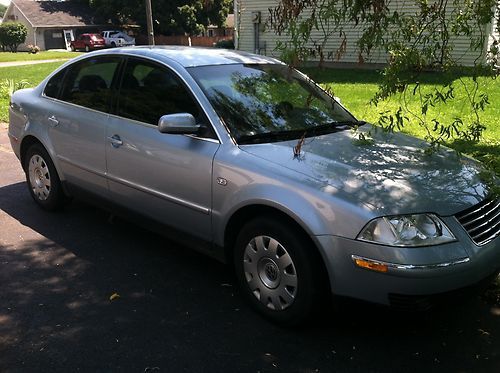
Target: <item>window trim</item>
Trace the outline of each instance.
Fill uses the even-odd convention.
[[[55,74],[51,75],[47,82],[44,86],[42,92],[42,96],[51,99],[61,101],[63,100],[59,100],[66,78],[66,76],[68,71],[67,67],[56,72]],[[45,92],[50,81],[54,78],[61,73],[62,73],[62,78],[60,86],[56,95],[56,97],[46,96]]]
[[[93,112],[100,113],[106,115],[110,115],[112,109],[113,99],[116,91],[115,82],[117,78],[121,72],[121,68],[123,63],[123,59],[121,56],[113,54],[107,54],[105,55],[94,56],[90,57],[81,59],[61,68],[61,69],[55,71],[46,81],[44,85],[40,96],[43,98],[73,106],[80,108],[84,108]],[[103,111],[76,104],[76,103],[66,101],[61,99],[62,90],[66,82],[68,71],[73,67],[77,65],[85,62],[92,59],[98,58],[102,58],[106,58],[113,57],[118,59],[118,64],[114,73],[109,89],[111,90],[110,99],[108,106],[107,111]],[[58,74],[64,71],[63,81],[60,88],[56,98],[45,95],[45,90],[50,80]]]
[[[131,119],[122,117],[117,115],[113,112],[114,108],[108,113],[89,108],[65,101],[59,99],[60,95],[59,93],[58,98],[49,97],[44,94],[45,88],[49,80],[61,71],[66,70],[64,79],[66,79],[67,70],[75,64],[85,60],[97,57],[117,57],[121,59],[121,63],[117,68],[115,75],[118,71],[121,85],[122,67],[126,58],[136,58],[152,62],[171,70],[182,82],[202,110],[208,120],[208,123],[212,128],[216,135],[217,139],[211,138],[199,137],[191,135],[184,135],[198,140],[221,144],[223,144],[222,137],[219,132],[205,106],[201,104],[197,96],[189,85],[186,79],[173,68],[172,68],[164,62],[150,57],[124,52],[118,54],[112,53],[89,57],[85,57],[73,62],[69,62],[53,72],[43,83],[43,88],[39,97],[50,100],[70,106],[81,108],[102,114],[122,119],[133,120]],[[136,123],[157,129],[157,127],[144,122],[136,121]],[[116,87],[112,87],[113,93],[112,97],[118,94],[118,90]],[[227,131],[226,125],[221,122],[221,126]],[[230,142],[234,145],[237,145],[234,141]],[[201,91],[201,95],[205,95],[203,91]],[[194,80],[193,78],[194,83],[199,84]]]
[[[203,105],[201,105],[198,99],[185,79],[174,69],[162,62],[144,56],[130,55],[126,55],[122,57],[123,61],[119,73],[120,75],[114,88],[115,92],[115,96],[112,102],[112,107],[109,114],[110,115],[117,118],[129,120],[149,127],[157,129],[158,126],[150,123],[122,116],[118,114],[119,100],[121,88],[127,64],[130,59],[134,59],[140,61],[144,61],[163,69],[166,69],[176,77],[194,102],[198,107],[207,121],[207,125],[210,125],[216,137],[205,137],[194,135],[184,135],[192,138],[222,144],[221,138],[216,128],[213,124],[207,111]]]

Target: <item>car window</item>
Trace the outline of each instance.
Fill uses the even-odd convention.
[[[233,137],[240,143],[254,143],[295,139],[346,129],[357,124],[357,120],[310,80],[296,71],[284,65],[274,64],[251,65],[235,64],[194,67],[188,70],[204,91],[218,114],[230,130]]]
[[[117,114],[120,116],[154,125],[157,125],[159,118],[164,115],[179,113],[189,113],[193,115],[199,124],[207,125],[209,128],[208,122],[197,104],[178,77],[172,72],[166,68],[148,61],[130,58],[126,65],[123,76],[118,101]],[[213,138],[213,134],[203,134],[208,136]]]
[[[44,91],[44,95],[48,97],[54,98],[58,98],[62,85],[64,77],[66,70],[63,70],[58,73],[52,77],[46,85]]]
[[[105,112],[109,110],[109,106],[111,94],[111,86],[119,61],[119,57],[99,57],[85,60],[70,67],[65,79],[60,99],[67,102],[73,103],[78,105]]]

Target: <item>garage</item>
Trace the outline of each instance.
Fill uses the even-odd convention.
[[[44,30],[44,35],[45,49],[66,49],[66,45],[64,39],[62,30],[54,29]]]

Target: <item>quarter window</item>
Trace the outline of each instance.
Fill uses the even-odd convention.
[[[60,99],[64,101],[92,109],[107,112],[109,109],[111,96],[112,92],[111,87],[115,73],[119,63],[119,58],[115,57],[103,57],[85,60],[70,67],[66,76],[64,85]]]
[[[59,94],[63,81],[63,80],[66,70],[63,70],[52,77],[49,81],[45,87],[44,91],[44,95],[48,97],[54,98],[58,98]]]

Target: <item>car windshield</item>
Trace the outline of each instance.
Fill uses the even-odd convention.
[[[202,88],[216,111],[238,143],[242,144],[271,142],[296,139],[343,130],[358,124],[357,120],[325,92],[304,75],[286,65],[270,64],[231,64],[227,65],[206,66],[189,68],[190,73]]]

